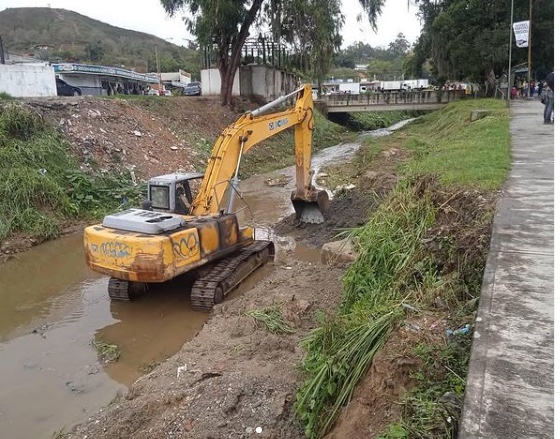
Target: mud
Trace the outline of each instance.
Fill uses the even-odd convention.
[[[316,326],[315,317],[317,311],[331,312],[339,301],[342,269],[330,268],[314,263],[287,260],[285,265],[275,264],[272,273],[252,289],[236,299],[216,307],[210,320],[196,338],[159,368],[133,385],[129,392],[68,436],[73,438],[94,437],[114,438],[127,437],[143,438],[164,437],[199,438],[248,438],[257,436],[255,429],[259,427],[263,430],[257,437],[272,438],[302,438],[297,422],[293,422],[291,409],[295,390],[298,383],[298,365],[303,355],[299,340],[312,328]],[[249,310],[266,308],[272,306],[279,307],[295,333],[273,335],[244,314]]]

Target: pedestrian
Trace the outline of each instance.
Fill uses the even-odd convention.
[[[543,88],[543,84],[542,80],[539,80],[538,85],[537,83],[537,88],[538,96],[540,99],[542,92]]]
[[[554,72],[552,72],[545,78],[545,83],[546,87],[543,94],[542,100],[545,105],[544,114],[543,113],[544,120],[544,124],[552,124],[552,118],[554,110]]]

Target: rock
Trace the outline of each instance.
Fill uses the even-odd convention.
[[[101,112],[98,110],[92,109],[94,110],[90,109],[88,111],[88,115],[89,117],[94,119],[100,117],[101,117]]]
[[[180,149],[176,146],[171,146],[170,149],[173,150],[177,150]]]
[[[323,264],[330,265],[342,265],[353,262],[356,259],[357,253],[353,244],[349,238],[337,241],[329,242],[323,245],[321,249],[321,260]]]
[[[133,130],[133,134],[137,137],[142,137],[142,133],[139,131],[135,130],[134,132]]]

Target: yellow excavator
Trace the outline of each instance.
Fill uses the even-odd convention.
[[[111,300],[131,300],[144,291],[150,283],[161,283],[188,272],[194,272],[196,279],[191,290],[191,303],[195,309],[208,311],[252,272],[274,258],[274,244],[270,241],[255,239],[253,227],[241,224],[234,210],[235,196],[238,192],[239,170],[242,156],[256,144],[294,126],[296,170],[296,186],[291,195],[297,219],[303,222],[322,223],[329,204],[327,192],[316,190],[312,183],[311,155],[314,120],[311,86],[306,85],[255,110],[244,114],[224,130],[215,143],[205,173],[176,173],[153,177],[148,183],[147,199],[141,209],[129,209],[106,216],[101,224],[87,227],[83,233],[87,265],[93,270],[110,276],[108,291]],[[293,105],[285,110],[269,112],[293,98]]]

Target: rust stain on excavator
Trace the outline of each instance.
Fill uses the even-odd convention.
[[[164,260],[164,252],[163,250],[158,254],[137,253],[131,267],[131,271],[136,274],[133,276],[140,279],[145,282],[160,282],[163,280],[168,279],[169,274],[173,273],[174,271],[173,267],[166,267]],[[121,276],[126,273],[120,272]]]

